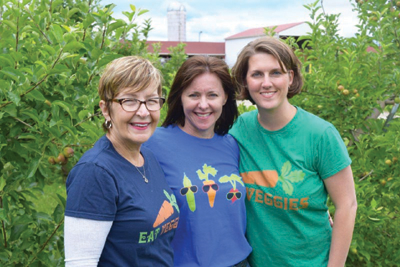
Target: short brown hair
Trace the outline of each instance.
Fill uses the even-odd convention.
[[[294,74],[293,77],[293,81],[289,88],[287,97],[290,98],[297,94],[299,94],[303,85],[303,80],[301,72],[301,63],[300,61],[289,46],[280,40],[274,37],[261,37],[251,42],[243,48],[237,59],[235,64],[232,69],[232,75],[239,94],[236,99],[244,100],[246,99],[254,102],[251,98],[248,92],[246,78],[249,66],[249,61],[250,57],[256,54],[261,53],[269,54],[276,58],[278,61],[282,70],[287,71],[292,70]]]
[[[216,75],[220,80],[225,93],[227,96],[227,101],[223,107],[221,115],[216,122],[214,132],[221,135],[227,134],[229,130],[238,116],[238,112],[235,98],[236,92],[229,71],[227,64],[222,60],[215,57],[207,56],[193,56],[185,61],[179,69],[174,80],[167,100],[168,112],[165,120],[162,125],[162,126],[166,127],[170,125],[177,125],[184,126],[185,122],[185,117],[183,109],[181,97],[184,90],[193,82],[195,78],[204,73],[211,73]]]
[[[132,92],[138,92],[147,88],[153,84],[157,87],[157,92],[161,97],[162,91],[162,77],[160,71],[154,67],[149,60],[136,56],[126,56],[114,60],[108,64],[101,77],[98,88],[98,92],[101,100],[105,101],[108,109],[110,109],[111,100],[121,91],[126,88],[132,88]],[[103,124],[103,128],[106,132],[108,130]]]

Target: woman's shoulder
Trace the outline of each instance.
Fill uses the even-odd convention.
[[[299,117],[302,124],[302,125],[311,127],[311,129],[318,130],[318,129],[324,131],[328,128],[334,127],[333,124],[323,119],[318,116],[303,109],[299,107],[297,107],[299,113]]]
[[[113,165],[119,161],[119,154],[115,150],[112,145],[111,141],[104,135],[95,143],[93,147],[84,153],[75,166],[76,167],[83,165],[89,166],[90,165],[97,166],[98,168],[107,169],[111,163]]]

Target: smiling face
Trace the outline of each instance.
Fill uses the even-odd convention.
[[[148,111],[145,105],[141,104],[138,110],[134,112],[126,112],[119,103],[113,102],[108,106],[111,108],[107,108],[106,102],[102,100],[100,104],[103,114],[106,120],[111,120],[112,126],[108,131],[107,135],[111,142],[115,145],[132,148],[138,147],[149,139],[156,129],[160,116],[160,111]],[[127,88],[122,90],[116,95],[115,99],[128,98],[135,98],[143,101],[155,97],[159,97],[158,88],[151,84],[150,86],[143,90],[137,92],[133,92],[132,88]]]
[[[182,93],[181,100],[185,117],[185,123],[182,130],[191,135],[202,138],[212,138],[214,134],[214,130],[215,124],[221,115],[223,107],[226,102],[227,98],[220,80],[215,74],[206,72],[196,77],[193,81]]]
[[[266,53],[257,53],[250,57],[248,63],[248,70],[246,76],[246,80],[247,88],[251,97],[255,102],[260,111],[274,112],[286,108],[289,104],[287,95],[289,86],[292,84],[293,78],[293,71],[282,70],[278,61],[274,56]]]

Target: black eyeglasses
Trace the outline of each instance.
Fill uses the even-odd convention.
[[[239,199],[241,198],[242,194],[241,192],[230,192],[228,193],[227,193],[226,197],[229,201],[230,200],[236,195],[236,198]]]
[[[140,108],[141,104],[145,104],[146,108],[150,111],[156,111],[161,109],[165,101],[165,98],[159,97],[154,97],[156,98],[151,98],[144,101],[138,99],[132,98],[111,99],[110,101],[116,102],[120,104],[123,110],[127,111],[128,112],[135,112]]]
[[[213,184],[209,185],[203,185],[202,190],[203,188],[203,190],[206,194],[210,189],[211,188],[216,191],[218,191],[219,188],[217,184]]]
[[[198,191],[198,187],[194,185],[194,186],[185,187],[181,188],[180,193],[180,194],[184,196],[185,195],[188,193],[189,189],[194,193],[196,193]]]

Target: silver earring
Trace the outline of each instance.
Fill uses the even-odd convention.
[[[104,123],[107,129],[110,129],[112,126],[111,120],[105,120],[105,122]]]

